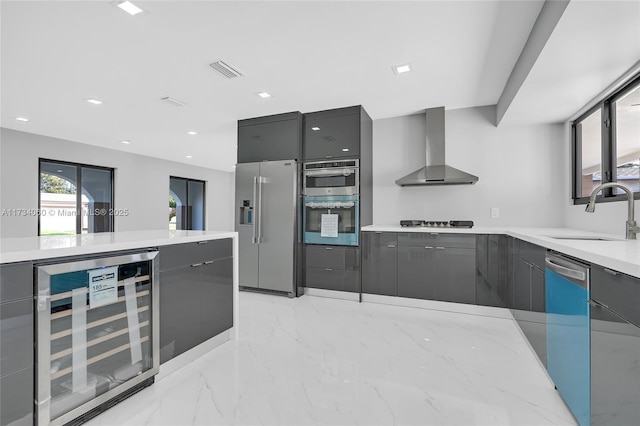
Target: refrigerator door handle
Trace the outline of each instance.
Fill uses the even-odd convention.
[[[258,177],[254,175],[253,180],[253,200],[252,200],[254,208],[253,221],[252,228],[253,226],[252,244],[258,244],[257,230],[258,213],[258,207],[256,203],[257,199],[256,197],[257,191]]]
[[[259,244],[261,243],[262,227],[262,185],[264,180],[262,176],[258,176],[257,180],[258,188],[258,200],[256,205],[258,210],[258,216],[256,220],[257,228],[258,226],[257,233],[257,243]]]

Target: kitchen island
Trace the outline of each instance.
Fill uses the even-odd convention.
[[[134,392],[188,363],[202,354],[235,337],[238,323],[237,236],[235,232],[160,230],[0,239],[0,349],[2,362],[0,366],[0,425],[64,424],[89,410],[93,413],[119,392]],[[142,383],[129,384],[134,376],[149,378]],[[101,288],[90,285],[100,279],[105,280]],[[73,392],[64,391],[73,381]],[[79,347],[83,355],[76,358]],[[34,405],[34,399],[44,401]]]

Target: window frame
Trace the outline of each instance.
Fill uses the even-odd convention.
[[[577,126],[597,110],[601,109],[602,134],[601,139],[601,174],[602,178],[601,183],[616,182],[617,178],[615,171],[617,155],[616,126],[616,114],[615,103],[630,92],[640,88],[640,73],[635,75],[618,89],[597,103],[571,122],[572,191],[573,205],[583,205],[588,203],[590,197],[581,195],[582,150],[581,135],[577,130]],[[607,202],[626,201],[626,194],[615,194],[613,188],[607,188],[599,193],[596,197],[597,202]],[[640,199],[640,191],[635,191],[634,200]]]
[[[73,162],[39,157],[38,162],[38,177],[37,181],[38,187],[38,209],[41,209],[41,194],[40,187],[41,183],[42,163],[45,162],[56,163],[67,166],[72,166],[76,167],[76,206],[82,206],[82,168],[91,168],[110,172],[110,180],[111,192],[110,203],[112,212],[115,208],[115,186],[114,182],[115,172],[115,168],[103,166],[98,166],[90,164]],[[76,235],[82,235],[82,215],[76,214]],[[106,232],[115,232],[115,225],[114,216],[111,211],[109,215],[109,226],[111,230]],[[37,235],[41,237],[41,217],[39,214],[38,219]]]
[[[202,231],[205,231],[207,226],[206,213],[206,209],[207,201],[206,192],[207,184],[205,180],[196,179],[170,175],[169,178],[169,189],[171,192],[171,180],[174,179],[181,180],[186,182],[186,200],[187,206],[189,203],[189,182],[193,182],[202,183],[203,187],[202,216],[203,227]],[[185,229],[180,229],[176,228],[176,231],[181,230],[192,230],[193,224],[193,219],[192,215],[187,217],[187,223],[188,227]]]

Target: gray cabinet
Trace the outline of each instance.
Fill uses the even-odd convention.
[[[476,235],[476,304],[486,306],[506,307],[510,302],[508,271],[508,248],[507,237],[503,235]]]
[[[305,280],[305,287],[350,292],[360,292],[360,252],[358,247],[315,245],[307,245],[304,250]]]
[[[238,163],[251,163],[249,162],[301,159],[302,141],[302,115],[299,111],[269,116],[242,120],[238,120]]]
[[[545,285],[544,259],[546,252],[545,248],[517,239],[513,239],[510,253],[509,284],[507,291],[508,297],[512,297],[511,313],[541,361],[545,366],[547,358]]]
[[[33,323],[33,267],[31,261],[0,265],[0,425],[31,425],[33,421],[33,401],[34,397],[33,382],[33,350],[34,346]]]
[[[359,158],[361,153],[361,139],[366,132],[363,128],[372,122],[370,118],[361,106],[335,109],[304,114],[304,134],[303,151],[305,160],[317,160],[339,158]]]
[[[476,239],[474,235],[429,233],[398,233],[398,296],[463,303],[475,304]]]
[[[591,425],[626,425],[637,424],[640,417],[640,327],[630,319],[638,317],[638,308],[629,310],[638,294],[640,280],[599,266],[592,266],[590,325],[591,364]]]
[[[398,264],[397,241],[397,233],[391,232],[362,232],[362,292],[364,293],[394,296],[398,296]]]
[[[169,360],[233,326],[233,290],[232,239],[222,239],[160,247],[160,349],[161,363]]]

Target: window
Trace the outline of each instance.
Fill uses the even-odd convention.
[[[113,169],[52,160],[40,159],[39,164],[39,235],[62,235],[107,232],[113,231]]]
[[[186,230],[204,230],[205,214],[205,182],[197,180],[175,177],[170,177],[169,206],[169,229]]]
[[[591,193],[598,185],[608,182],[616,182],[629,186],[636,199],[640,198],[640,76],[639,76],[575,120],[572,126],[574,161],[574,204],[585,204]],[[625,198],[624,191],[618,188],[603,190],[598,196],[602,201],[613,201]]]

